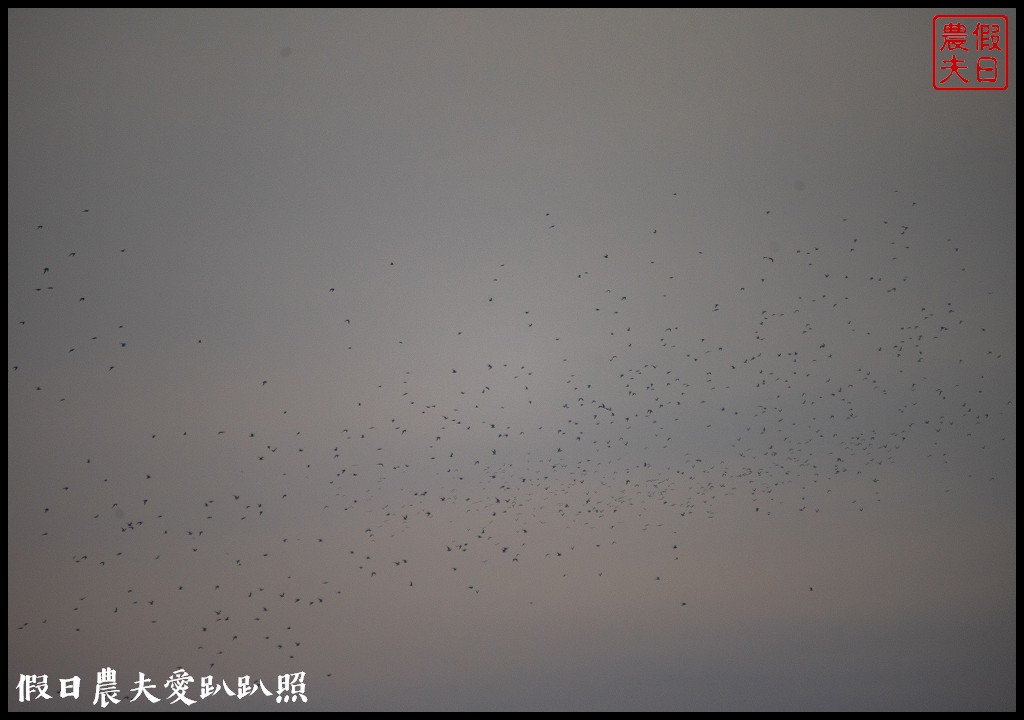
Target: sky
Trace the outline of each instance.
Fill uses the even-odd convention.
[[[96,710],[97,672],[115,670],[114,710],[179,710],[170,677],[182,669],[196,710],[1016,710],[1016,452],[1015,45],[1009,44],[1009,90],[949,93],[932,88],[932,18],[943,10],[808,11],[46,10],[8,10],[8,710]],[[23,677],[47,675],[49,698],[18,696]],[[80,697],[60,698],[61,680],[79,676]],[[267,691],[237,697],[240,677]],[[157,703],[135,691],[141,672]],[[204,676],[219,692],[201,699]]]

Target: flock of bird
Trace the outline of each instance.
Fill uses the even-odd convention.
[[[1004,408],[983,377],[1007,361],[988,345],[987,328],[930,280],[964,273],[968,255],[952,239],[914,236],[918,204],[895,197],[885,217],[835,218],[819,240],[778,241],[779,211],[750,210],[773,243],[749,241],[746,253],[692,241],[677,227],[638,227],[622,242],[591,242],[555,209],[538,211],[530,231],[548,255],[487,257],[482,280],[461,291],[456,273],[422,279],[436,313],[428,329],[410,320],[423,308],[384,307],[383,297],[409,284],[415,260],[386,255],[365,271],[382,294],[369,298],[339,281],[309,282],[299,312],[322,318],[289,369],[255,367],[263,355],[236,335],[185,334],[168,318],[166,331],[133,323],[134,287],[116,288],[81,269],[84,260],[117,266],[114,277],[154,265],[126,239],[101,248],[77,245],[75,224],[42,218],[25,232],[36,268],[16,267],[9,289],[9,413],[24,415],[50,449],[13,445],[12,485],[33,457],[46,468],[24,495],[39,503],[17,510],[29,532],[11,551],[60,581],[57,592],[12,621],[12,630],[47,644],[76,633],[140,638],[169,623],[168,662],[229,672],[222,656],[240,646],[281,660],[282,671],[302,664],[316,633],[307,621],[330,627],[354,596],[380,598],[400,593],[483,603],[536,582],[572,589],[583,575],[589,588],[629,575],[637,593],[662,592],[683,614],[697,611],[679,560],[687,554],[685,528],[726,516],[757,522],[792,521],[803,514],[869,512],[884,501],[906,447],[936,463],[957,462],[957,452],[1007,440],[994,430]],[[624,560],[638,543],[648,550],[651,572],[634,579]],[[309,384],[327,361],[346,377],[334,387]],[[84,224],[110,211],[94,206],[77,214]],[[47,581],[25,578],[22,593],[32,597]],[[44,440],[48,427],[74,442]],[[192,292],[190,277],[178,277],[182,293]],[[810,577],[793,591],[814,591]],[[280,351],[295,337],[283,330]]]

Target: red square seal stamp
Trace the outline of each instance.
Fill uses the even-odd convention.
[[[1008,18],[1004,15],[936,15],[933,19],[933,87],[937,90],[1006,90],[1008,86]]]

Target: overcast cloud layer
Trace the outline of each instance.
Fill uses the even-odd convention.
[[[1015,63],[1007,92],[938,92],[931,87],[931,11],[813,12],[29,11],[8,11],[9,709],[91,710],[97,670],[115,668],[123,709],[170,709],[166,679],[177,668],[220,683],[251,675],[276,695],[279,674],[305,672],[307,709],[1009,710],[1016,708],[1016,222]],[[193,709],[293,709],[262,695],[233,699],[223,690]],[[48,674],[51,700],[17,701],[20,674]],[[140,671],[162,702],[129,701]],[[59,678],[82,677],[81,699],[59,699]]]

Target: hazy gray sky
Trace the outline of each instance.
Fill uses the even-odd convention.
[[[1016,308],[1015,45],[1008,92],[942,92],[932,89],[932,11],[14,11],[8,11],[9,709],[91,709],[97,671],[112,666],[122,697],[145,672],[162,702],[124,701],[118,709],[169,709],[167,677],[178,667],[220,683],[249,675],[276,693],[278,674],[306,672],[307,709],[963,710],[1016,708]],[[223,691],[193,709],[288,709],[268,697],[230,698]],[[48,675],[51,699],[18,703],[20,674]],[[82,677],[81,699],[59,699],[59,678]]]

